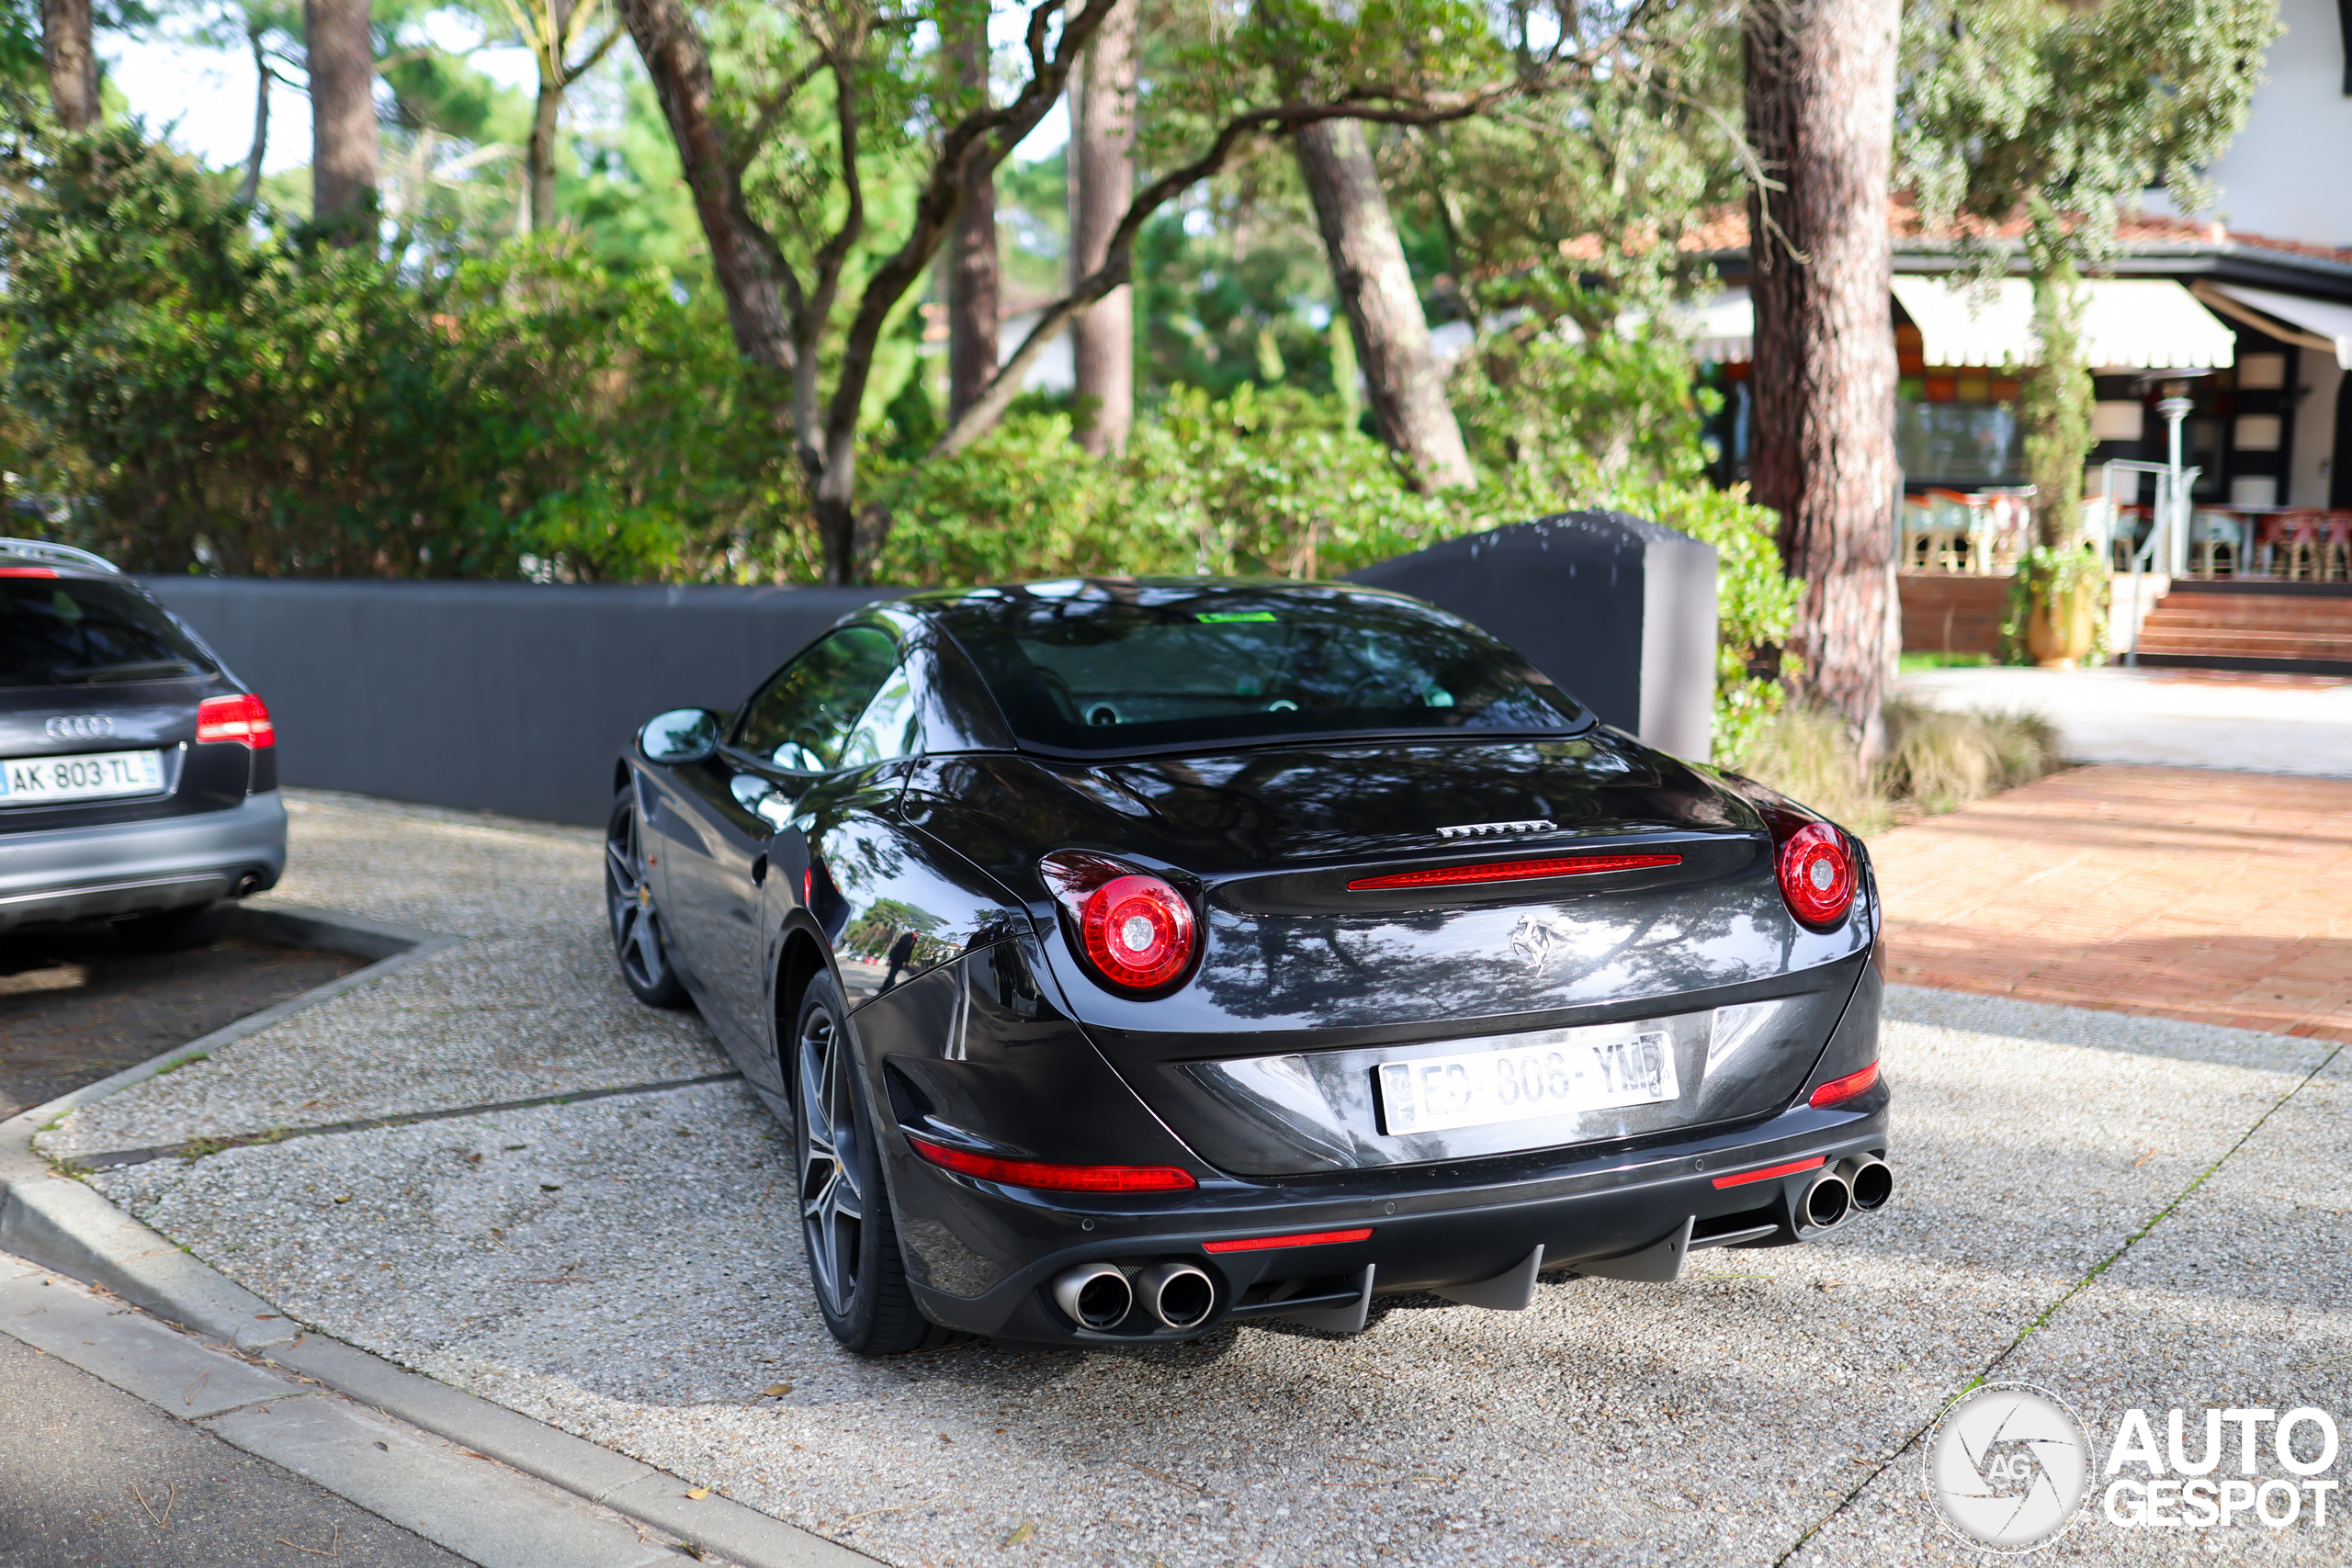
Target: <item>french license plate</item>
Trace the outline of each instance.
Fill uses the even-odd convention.
[[[1494,1124],[1668,1101],[1679,1097],[1679,1089],[1669,1037],[1663,1031],[1599,1041],[1581,1040],[1564,1031],[1505,1048],[1380,1064],[1375,1070],[1385,1133],[1394,1135]]]
[[[106,753],[0,760],[0,804],[16,805],[87,800],[159,793],[164,788],[160,750],[150,750]]]

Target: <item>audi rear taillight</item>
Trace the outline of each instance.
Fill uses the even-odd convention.
[[[1784,814],[1771,814],[1778,879],[1787,906],[1800,922],[1825,931],[1843,919],[1851,905],[1859,884],[1854,852],[1841,832],[1823,821],[1791,822]]]
[[[1060,852],[1044,858],[1041,873],[1069,918],[1079,949],[1096,976],[1116,989],[1138,993],[1160,990],[1177,980],[1189,969],[1197,947],[1195,919],[1189,900],[1169,881],[1104,856],[1080,852]]]
[[[204,699],[198,705],[197,737],[198,742],[239,742],[255,750],[274,747],[275,727],[263,699],[251,693]]]

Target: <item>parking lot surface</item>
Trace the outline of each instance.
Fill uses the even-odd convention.
[[[1884,1055],[1896,1092],[1895,1204],[1808,1247],[1702,1255],[1673,1286],[1584,1280],[1545,1286],[1524,1314],[1399,1301],[1359,1337],[1259,1325],[1176,1349],[1102,1353],[971,1346],[875,1362],[839,1353],[808,1303],[782,1133],[733,1081],[704,1081],[728,1066],[693,1017],[638,1008],[613,977],[602,930],[596,834],[329,796],[295,795],[293,900],[466,936],[460,947],[82,1111],[40,1146],[72,1158],[395,1112],[478,1107],[582,1089],[632,1092],[118,1165],[92,1178],[109,1198],[305,1323],[897,1563],[1939,1562],[1978,1559],[1942,1529],[1922,1492],[1918,1438],[1945,1402],[1980,1376],[2025,1379],[2063,1394],[2099,1435],[2130,1405],[2309,1404],[2352,1412],[2350,1084],[2334,1042],[1897,987]],[[2331,1514],[2327,1529],[2126,1531],[2090,1517],[2041,1562],[2345,1561],[2351,1537]]]
[[[179,953],[140,953],[121,944],[104,926],[94,925],[0,934],[0,1120],[160,1054],[356,969],[364,961],[345,953],[302,951],[235,937]]]

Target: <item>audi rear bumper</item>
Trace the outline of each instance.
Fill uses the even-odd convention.
[[[286,863],[286,816],[281,796],[268,790],[227,809],[122,823],[0,835],[0,932],[27,925],[164,911],[264,890],[277,882]]]

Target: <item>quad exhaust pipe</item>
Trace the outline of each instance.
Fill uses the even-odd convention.
[[[1197,1266],[1176,1259],[1145,1265],[1130,1273],[1114,1262],[1097,1261],[1073,1266],[1055,1278],[1050,1288],[1056,1303],[1067,1316],[1087,1329],[1107,1333],[1124,1323],[1137,1306],[1160,1327],[1180,1332],[1197,1327],[1209,1318],[1216,1307],[1216,1289],[1209,1275]]]
[[[1838,1166],[1838,1173],[1849,1188],[1852,1209],[1869,1213],[1883,1207],[1894,1194],[1894,1179],[1891,1168],[1885,1161],[1871,1155],[1846,1159]]]
[[[1162,1262],[1148,1267],[1137,1274],[1135,1284],[1146,1308],[1161,1325],[1173,1330],[1188,1330],[1205,1321],[1213,1311],[1216,1298],[1214,1283],[1201,1269],[1182,1262]]]
[[[1824,1232],[1837,1227],[1856,1213],[1872,1213],[1885,1206],[1894,1193],[1894,1179],[1890,1166],[1873,1155],[1850,1156],[1822,1171],[1805,1189],[1795,1205],[1800,1230]]]
[[[1134,1303],[1134,1291],[1125,1273],[1109,1262],[1094,1262],[1070,1268],[1056,1278],[1051,1290],[1057,1304],[1068,1317],[1086,1327],[1102,1332],[1114,1328],[1127,1316]]]
[[[1838,1169],[1828,1169],[1822,1172],[1806,1189],[1800,1201],[1800,1213],[1806,1227],[1818,1232],[1833,1229],[1848,1218],[1853,1208],[1851,1190]]]

